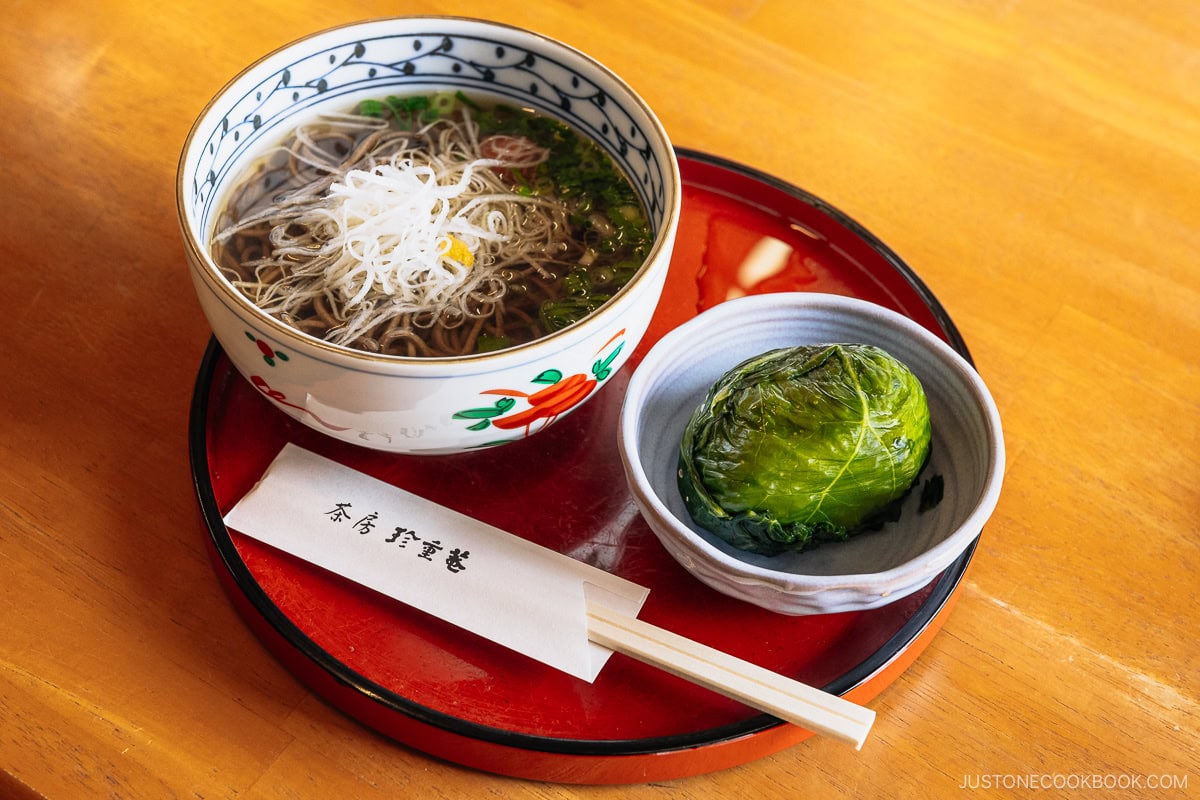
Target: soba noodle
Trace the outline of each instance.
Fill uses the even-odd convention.
[[[361,113],[327,115],[297,129],[287,142],[266,156],[234,192],[215,230],[214,257],[229,280],[261,309],[304,332],[330,342],[372,352],[408,356],[453,356],[501,348],[529,341],[581,318],[607,300],[640,266],[649,242],[648,224],[629,184],[597,146],[556,121],[501,107],[486,110],[463,96],[439,96],[365,104]]]

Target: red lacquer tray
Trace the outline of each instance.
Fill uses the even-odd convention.
[[[592,684],[577,680],[227,529],[221,517],[256,481],[285,443],[293,443],[651,588],[641,619],[861,703],[870,700],[905,670],[941,627],[972,557],[973,547],[922,591],[877,610],[823,616],[785,617],[721,595],[695,580],[669,557],[640,518],[624,483],[616,445],[617,418],[629,375],[649,347],[668,330],[732,294],[795,290],[849,294],[894,308],[933,330],[969,359],[965,345],[947,314],[917,276],[882,243],[834,208],[792,186],[739,165],[696,152],[679,151],[685,187],[681,228],[664,296],[647,336],[629,364],[585,406],[528,440],[486,451],[450,456],[401,456],[362,449],[324,437],[285,416],[236,373],[217,345],[210,344],[197,378],[191,418],[191,466],[217,575],[247,624],[284,666],[326,701],[362,723],[422,752],[474,768],[525,778],[578,783],[622,783],[679,778],[742,764],[801,742],[811,734],[617,654]],[[737,287],[737,265],[764,234],[789,242],[796,250],[785,271],[757,286]]]

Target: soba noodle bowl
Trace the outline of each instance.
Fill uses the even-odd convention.
[[[259,308],[303,332],[337,345],[397,356],[457,356],[519,345],[571,324],[605,303],[641,267],[652,240],[645,214],[630,183],[596,144],[554,119],[498,105],[488,108],[460,93],[369,101],[352,113],[326,115],[295,130],[288,140],[262,158],[237,185],[217,222],[212,253],[226,277]]]

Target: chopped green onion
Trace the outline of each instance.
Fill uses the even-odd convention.
[[[476,350],[481,353],[497,351],[511,346],[511,339],[507,336],[499,336],[484,334],[480,334],[477,339],[476,344]]]
[[[465,93],[460,90],[457,90],[454,95],[455,99],[473,110],[478,112],[482,110],[480,106],[469,98]]]
[[[358,110],[361,115],[372,117],[382,117],[385,106],[381,101],[374,99],[368,99],[361,102]]]
[[[539,309],[539,317],[545,329],[549,332],[560,330],[582,319],[608,301],[611,296],[604,294],[597,294],[583,297],[568,297],[553,301],[545,301]]]

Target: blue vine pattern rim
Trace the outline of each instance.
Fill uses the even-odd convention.
[[[619,81],[601,66],[576,53],[588,69],[614,84],[607,89],[566,61],[492,34],[443,32],[432,29],[380,35],[378,24],[368,23],[344,28],[347,39],[290,61],[247,88],[240,88],[254,71],[253,66],[226,89],[241,91],[217,102],[213,110],[227,109],[203,141],[186,184],[190,192],[190,212],[200,232],[208,232],[218,191],[233,171],[236,176],[265,145],[280,140],[319,106],[350,110],[354,98],[411,92],[451,89],[534,108],[570,124],[605,148],[633,181],[656,229],[664,223],[668,201],[670,145],[656,153],[650,136],[629,103],[610,90],[621,87]],[[484,31],[494,27],[480,20],[474,25]],[[575,52],[564,44],[564,55]],[[340,108],[335,99],[346,100]]]

